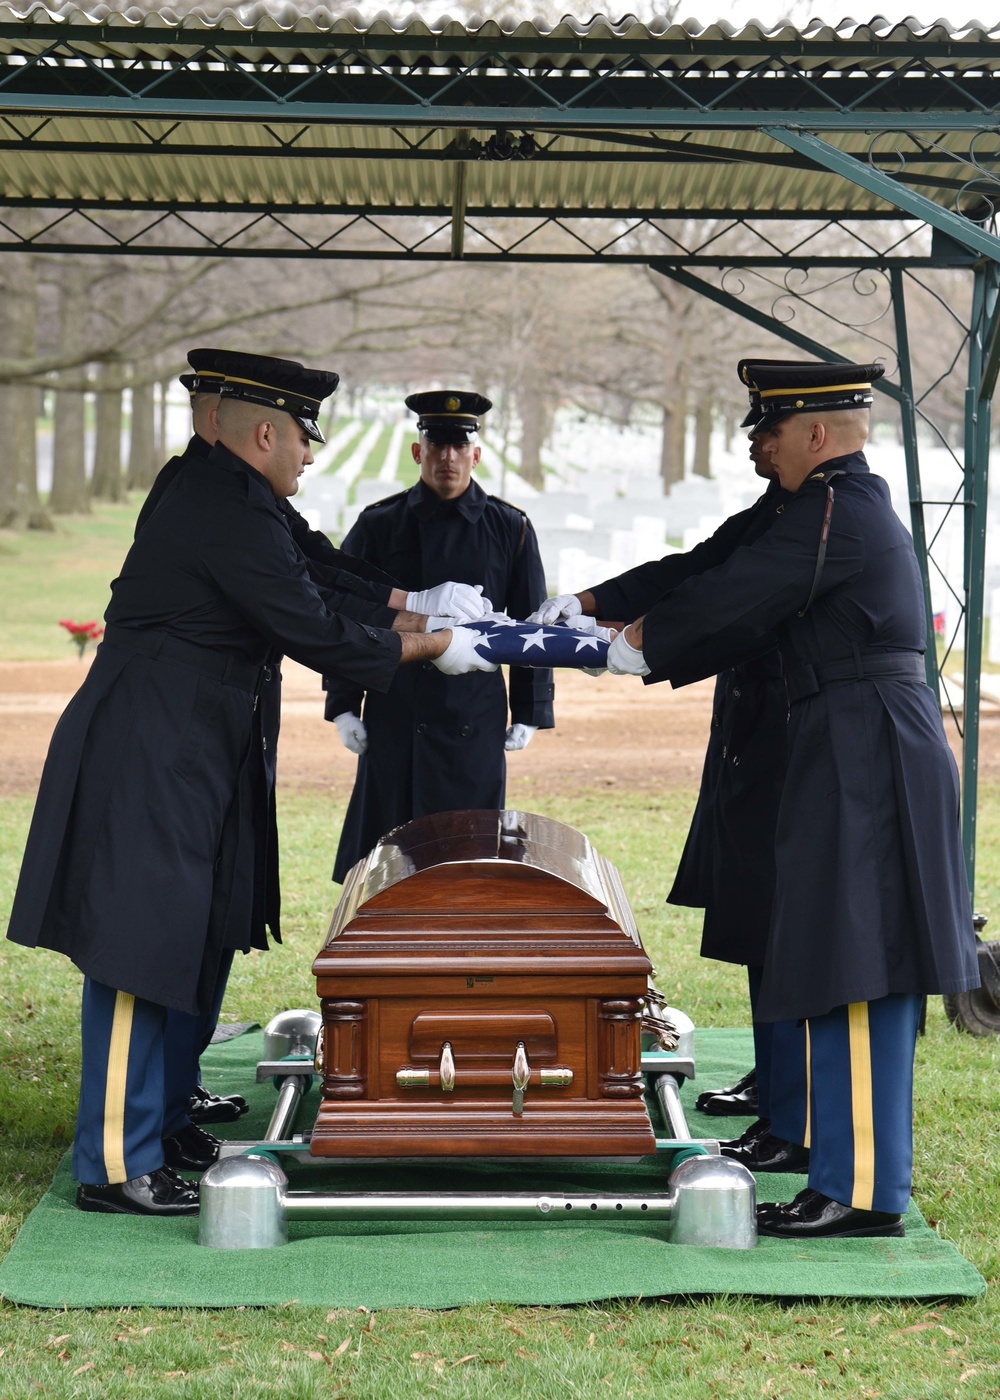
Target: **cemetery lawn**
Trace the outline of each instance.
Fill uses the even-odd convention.
[[[297,1306],[221,1311],[135,1309],[58,1313],[0,1304],[0,1392],[4,1397],[67,1396],[327,1397],[498,1396],[564,1397],[813,1397],[822,1393],[877,1400],[985,1399],[1000,1393],[1000,1263],[996,1222],[1000,1213],[1000,1155],[996,1150],[1000,1044],[956,1033],[935,999],[918,1049],[915,1192],[924,1214],[972,1260],[992,1285],[983,1299],[958,1303],[780,1302],[721,1297],[550,1308],[475,1306],[446,1311],[390,1310],[376,1315]],[[6,1250],[71,1139],[79,1064],[77,1033],[79,974],[60,956],[6,945],[0,960],[5,1072],[0,1082],[0,1248]],[[701,1025],[736,1025],[746,1020],[742,970],[702,961],[698,956],[698,915],[661,903],[679,837],[664,844],[664,832],[682,833],[693,795],[679,790],[657,800],[643,794],[583,792],[547,804],[550,815],[585,829],[621,871],[664,992]],[[225,1008],[226,1019],[264,1022],[280,1007],[313,1004],[310,961],[320,943],[334,899],[328,871],[341,812],[321,793],[292,794],[280,800],[286,921],[284,947],[237,961]],[[22,795],[0,801],[0,885],[5,916],[33,801]],[[1000,865],[992,835],[981,850],[983,906],[1000,885]],[[991,786],[982,810],[984,832],[1000,830],[1000,791]]]
[[[796,1302],[717,1297],[552,1308],[468,1307],[445,1312],[394,1310],[371,1314],[298,1306],[223,1311],[134,1309],[56,1313],[0,1303],[0,1396],[197,1397],[406,1400],[410,1397],[648,1397],[652,1400],[836,1395],[855,1400],[987,1400],[1000,1394],[1000,1153],[997,1149],[1000,1044],[954,1032],[935,998],[917,1054],[915,1195],[927,1220],[964,1252],[991,1285],[984,1298],[958,1303]],[[672,787],[639,782],[596,745],[580,742],[578,781],[542,785],[540,764],[513,765],[508,800],[580,827],[620,870],[664,993],[703,1027],[746,1024],[744,971],[698,958],[699,914],[663,905],[690,816],[702,746],[700,719],[690,766]],[[79,976],[66,959],[0,942],[0,1005],[4,1071],[0,1079],[0,1252],[7,1249],[71,1141],[79,1070]],[[127,505],[97,506],[92,516],[59,519],[56,533],[0,534],[0,661],[66,660],[74,654],[57,620],[100,620],[113,579],[130,543],[138,499]],[[265,1022],[278,1008],[315,1003],[309,965],[326,929],[336,892],[328,878],[347,788],[295,785],[289,763],[279,796],[286,940],[284,947],[237,961],[223,1019]],[[987,728],[980,804],[977,907],[1000,918],[1000,797],[995,736]],[[33,801],[29,785],[0,798],[0,936],[4,930]],[[619,774],[617,786],[597,785],[609,766]]]

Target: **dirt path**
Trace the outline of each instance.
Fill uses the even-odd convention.
[[[713,683],[709,680],[676,692],[664,685],[646,688],[633,678],[593,677],[564,671],[557,676],[555,731],[541,731],[526,751],[509,756],[510,786],[516,798],[518,776],[531,776],[533,789],[561,794],[604,785],[652,792],[669,787],[696,788],[699,779],[710,717]],[[0,662],[0,795],[34,794],[54,722],[85,675],[87,661]],[[356,760],[341,745],[333,726],[323,721],[319,679],[295,662],[284,662],[283,710],[279,780],[285,790],[318,790],[347,796],[353,781]],[[1000,778],[1000,715],[983,713],[980,772],[983,777]]]

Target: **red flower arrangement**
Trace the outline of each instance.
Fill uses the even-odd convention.
[[[60,620],[58,624],[68,630],[71,641],[77,646],[79,659],[82,659],[85,650],[89,642],[95,642],[103,635],[104,629],[92,621],[81,623],[68,620]]]

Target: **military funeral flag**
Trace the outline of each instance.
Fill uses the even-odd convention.
[[[513,619],[497,618],[462,624],[482,635],[474,647],[481,655],[496,663],[525,667],[606,668],[610,635],[605,628],[593,633],[560,624],[542,625]]]

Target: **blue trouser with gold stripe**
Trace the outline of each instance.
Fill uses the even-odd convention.
[[[920,995],[895,994],[870,1002],[852,1003],[805,1022],[809,1084],[806,1100],[807,1112],[804,1136],[793,1135],[801,1115],[797,1108],[784,1115],[777,1104],[772,1115],[772,1132],[810,1147],[809,1186],[836,1201],[860,1209],[902,1214],[909,1202],[912,1174],[912,1095],[914,1050],[922,1002]],[[776,1059],[771,1082],[780,1081],[782,1067]]]
[[[178,1106],[171,1098],[164,1057],[164,1031],[168,1009],[85,977],[81,1018],[82,1052],[81,1086],[73,1153],[72,1169],[75,1180],[88,1184],[119,1183],[156,1170],[164,1164],[162,1137],[177,1126]],[[175,1092],[189,1095],[186,1078],[174,1074]]]
[[[771,1119],[773,1132],[789,1141],[801,1144],[806,1128],[807,1076],[805,1031],[803,1025],[793,1020],[771,1023],[754,1020],[752,1024],[758,1092],[758,1115],[760,1119]],[[761,985],[763,968],[748,966],[747,970],[752,1013],[756,1005]],[[777,1114],[787,1131],[780,1133],[772,1125]]]

